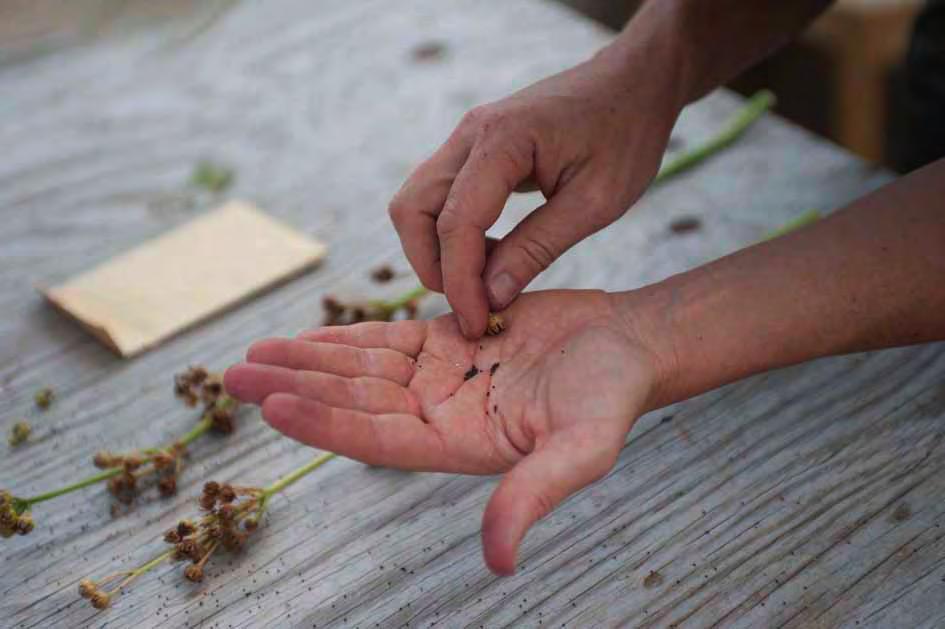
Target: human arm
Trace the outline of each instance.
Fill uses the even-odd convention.
[[[658,170],[672,126],[682,108],[787,41],[827,4],[828,0],[712,0],[652,0],[645,4],[616,40],[586,62],[468,113],[443,145],[411,175],[391,202],[390,213],[408,259],[425,286],[445,293],[467,338],[478,338],[485,329],[487,310],[506,308],[522,289],[569,247],[618,219],[641,195]],[[485,234],[496,221],[513,190],[539,188],[547,201],[493,246],[487,246]]]

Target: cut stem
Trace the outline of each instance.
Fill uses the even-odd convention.
[[[381,300],[374,302],[376,306],[389,313],[395,312],[406,306],[410,302],[420,299],[429,293],[429,289],[421,285],[404,294],[399,297],[389,301]]]
[[[721,132],[701,145],[672,159],[663,166],[653,180],[654,184],[660,183],[693,167],[730,145],[736,140],[764,113],[775,104],[776,99],[773,93],[767,90],[761,90],[753,95],[736,113]]]
[[[141,566],[127,573],[128,576],[120,583],[116,589],[120,589],[125,587],[138,577],[144,574],[171,557],[174,551],[173,548],[155,557]]]
[[[18,505],[18,511],[28,510],[32,505],[59,497],[109,479],[122,473],[123,469],[121,466],[107,469],[99,473],[61,488],[30,497],[24,498],[16,498]],[[210,430],[213,426],[213,419],[208,413],[185,434],[180,438],[174,441],[167,449],[172,448],[177,445],[187,446]],[[154,449],[144,451],[154,453]]]
[[[317,456],[313,460],[282,477],[267,487],[262,490],[262,494],[260,500],[261,504],[273,495],[294,483],[338,455],[331,452],[326,452]]]

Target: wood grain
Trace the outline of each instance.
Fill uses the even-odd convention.
[[[410,288],[409,278],[378,288],[368,271],[380,262],[407,268],[385,214],[386,202],[412,167],[438,145],[465,110],[588,57],[608,36],[561,7],[533,1],[450,3],[422,0],[392,9],[380,1],[286,1],[240,4],[184,44],[166,32],[111,40],[0,68],[0,195],[3,223],[0,247],[0,416],[4,429],[18,416],[30,416],[36,436],[28,447],[1,451],[0,485],[31,494],[90,471],[90,458],[104,443],[115,450],[166,440],[195,421],[170,396],[171,373],[193,362],[224,368],[258,336],[291,334],[318,321],[323,294],[367,295]],[[78,579],[134,565],[160,549],[159,533],[195,507],[188,499],[208,477],[263,485],[312,456],[312,451],[282,438],[247,411],[236,436],[196,444],[177,499],[143,501],[130,516],[110,519],[106,492],[94,489],[36,508],[37,531],[0,544],[0,615],[10,627],[279,627],[507,626],[938,627],[945,624],[945,346],[935,345],[826,360],[750,379],[642,418],[611,475],[568,501],[531,531],[518,576],[492,578],[479,558],[478,519],[496,479],[394,472],[339,459],[280,495],[250,552],[215,564],[205,584],[192,586],[175,569],[163,569],[138,581],[107,613],[97,613],[75,595]],[[184,190],[194,162],[208,156],[236,166],[234,195],[254,200],[278,218],[327,242],[331,254],[320,269],[129,362],[121,362],[40,301],[32,285],[54,283],[195,215],[215,202]],[[648,194],[624,219],[566,254],[535,286],[626,288],[644,284],[735,250],[809,207],[829,211],[889,178],[775,117],[767,117],[731,150]],[[739,101],[719,92],[687,110],[674,133],[680,149],[713,132]],[[32,411],[31,393],[44,384],[56,388],[60,400],[44,415]],[[505,231],[538,201],[530,195],[515,198],[496,231]],[[442,58],[418,63],[410,51],[432,40],[446,45]],[[703,229],[680,237],[669,230],[673,219],[700,216]],[[445,309],[441,297],[423,303],[427,317]],[[663,577],[658,587],[643,586],[652,570]]]

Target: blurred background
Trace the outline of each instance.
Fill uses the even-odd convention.
[[[806,128],[828,138],[872,162],[904,173],[931,159],[928,148],[915,146],[924,141],[923,122],[914,115],[904,63],[916,17],[926,0],[839,0],[799,39],[732,82],[731,88],[748,95],[761,87],[770,87],[779,97],[778,113]],[[172,41],[197,35],[240,0],[7,0],[0,1],[0,70],[48,52],[85,43],[95,38],[123,36],[131,32],[173,32]],[[620,29],[642,0],[557,0],[612,29]]]

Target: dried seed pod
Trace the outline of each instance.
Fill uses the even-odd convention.
[[[219,493],[221,488],[219,483],[215,481],[209,481],[204,484],[203,489],[203,494],[211,496],[215,496]]]
[[[136,470],[140,468],[144,463],[144,459],[138,454],[132,454],[125,456],[123,462],[123,466],[126,472],[131,472]]]
[[[250,533],[254,532],[258,528],[259,522],[257,516],[251,516],[244,519],[243,526],[244,530]]]
[[[199,500],[200,507],[208,511],[212,511],[216,504],[216,497],[212,495],[202,494]]]
[[[153,455],[152,462],[156,470],[164,471],[170,468],[176,463],[176,458],[166,451],[163,450]]]
[[[173,496],[177,490],[177,485],[176,476],[171,475],[161,478],[158,484],[159,493],[165,497]]]
[[[177,544],[182,540],[176,528],[166,531],[163,538],[166,543],[171,544]]]
[[[192,521],[186,519],[178,522],[177,527],[177,532],[182,538],[188,536],[196,531],[196,527]]]
[[[202,582],[204,575],[203,569],[200,565],[196,564],[192,564],[187,566],[184,572],[185,577],[189,580],[196,583]]]
[[[48,409],[51,405],[55,398],[55,393],[50,387],[44,387],[36,392],[34,395],[34,401],[36,406],[41,409],[44,410]]]
[[[93,607],[100,610],[105,609],[110,605],[110,595],[107,593],[97,589],[90,597],[91,603]]]
[[[233,502],[236,498],[236,492],[230,484],[225,484],[221,486],[219,497],[223,503],[229,503]]]
[[[32,431],[30,424],[24,420],[15,422],[12,427],[9,435],[8,442],[11,447],[15,447],[27,441]]]
[[[79,593],[82,598],[91,598],[92,596],[98,589],[94,583],[88,578],[85,578],[79,581],[78,589]]]
[[[93,460],[94,466],[100,469],[105,469],[117,466],[116,457],[111,453],[107,451],[99,451],[94,455]]]
[[[25,535],[31,532],[34,528],[34,522],[32,517],[29,513],[25,513],[20,515],[16,522],[15,527],[16,532],[21,535]]]
[[[493,336],[499,334],[505,330],[505,324],[503,318],[499,314],[489,312],[488,317],[486,333]]]

